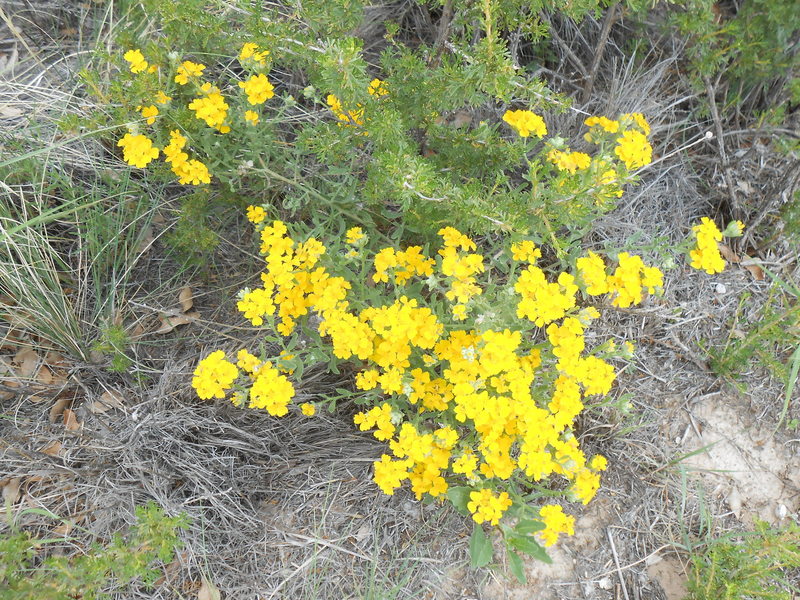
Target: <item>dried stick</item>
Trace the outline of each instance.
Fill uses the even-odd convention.
[[[588,101],[591,95],[599,67],[610,32],[611,28],[618,18],[618,10],[619,3],[616,3],[610,7],[605,16],[599,40],[589,72],[588,76],[585,82],[581,98],[581,103],[584,104]]]
[[[626,587],[619,561],[618,555],[615,546],[611,532],[609,527],[606,531],[610,545],[613,557],[615,563],[623,594],[626,600],[630,600]]]
[[[743,217],[741,209],[737,200],[730,168],[724,142],[724,137],[721,120],[718,111],[716,103],[714,90],[711,82],[708,77],[704,77],[704,81],[709,102],[710,108],[716,131],[719,152],[722,163],[723,172],[734,219],[740,219]]]

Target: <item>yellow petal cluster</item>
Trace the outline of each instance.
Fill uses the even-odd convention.
[[[129,165],[141,168],[146,167],[150,162],[158,157],[160,152],[158,148],[153,146],[152,141],[144,135],[135,135],[128,133],[118,141],[117,146],[123,148],[123,158]]]
[[[263,103],[274,96],[274,87],[265,74],[255,75],[244,81],[238,82],[238,86],[243,89],[247,97],[248,102],[252,105],[258,105]]]
[[[385,96],[389,94],[388,88],[386,82],[376,78],[372,80],[368,86],[368,93],[372,96],[379,98]]]
[[[358,244],[366,235],[363,231],[361,227],[352,227],[346,231],[345,236],[346,243],[353,245]]]
[[[130,63],[130,70],[134,73],[139,73],[147,70],[149,66],[142,53],[139,49],[131,49],[124,53],[123,58]]]
[[[174,78],[175,82],[181,85],[185,85],[189,83],[190,78],[198,78],[202,76],[202,72],[206,69],[205,65],[199,63],[195,63],[191,61],[184,61],[177,69],[177,73]]]
[[[273,366],[271,362],[266,362],[257,372],[254,377],[250,391],[250,400],[249,407],[264,409],[273,416],[285,416],[288,412],[288,406],[295,393],[293,384]]]
[[[195,112],[196,118],[204,121],[208,126],[216,129],[223,133],[231,129],[224,124],[229,106],[222,95],[219,90],[209,84],[204,84],[201,89],[205,96],[194,99],[187,107]]]
[[[538,535],[542,540],[545,546],[551,546],[557,542],[560,533],[564,533],[570,535],[574,535],[574,517],[564,514],[562,507],[558,505],[545,505],[539,509],[539,515],[542,521],[545,525],[545,529],[539,532]]]
[[[602,116],[591,116],[584,121],[585,125],[589,127],[598,127],[604,131],[610,133],[616,133],[619,129],[620,125],[618,121],[612,120]]]
[[[616,270],[608,275],[604,259],[593,253],[578,259],[576,273],[559,272],[553,282],[535,263],[542,253],[531,240],[519,242],[511,247],[513,259],[530,263],[509,285],[520,295],[516,316],[528,322],[520,327],[494,327],[489,323],[471,328],[458,327],[459,314],[441,317],[432,308],[453,303],[462,305],[484,292],[482,281],[486,267],[474,241],[451,226],[438,231],[443,243],[433,259],[415,245],[402,250],[383,248],[370,257],[364,255],[359,273],[368,274],[372,264],[374,285],[368,302],[354,293],[354,284],[328,271],[336,261],[316,238],[294,238],[283,221],[265,222],[261,212],[250,206],[247,216],[257,224],[265,263],[261,288],[242,290],[237,308],[255,325],[268,324],[287,337],[301,319],[306,331],[315,325],[321,342],[332,356],[356,366],[355,386],[373,401],[354,416],[354,424],[388,445],[388,451],[374,465],[374,482],[389,495],[407,482],[416,498],[440,498],[456,483],[470,486],[468,507],[476,522],[497,524],[513,502],[503,486],[533,485],[550,477],[562,478],[565,496],[586,504],[597,492],[607,461],[599,455],[587,460],[573,432],[574,422],[583,409],[585,397],[609,393],[617,372],[607,359],[610,344],[587,349],[586,330],[600,314],[594,307],[578,307],[579,284],[589,295],[608,294],[620,305],[641,301],[643,292],[661,285],[660,270],[646,266],[639,257],[620,253]],[[279,369],[242,350],[238,365],[253,381],[248,394],[234,397],[276,415],[286,414],[294,391],[284,374],[292,372],[288,363]],[[562,534],[572,534],[573,520],[553,504],[539,513],[546,527],[539,537],[549,546]],[[364,233],[360,228],[348,229],[338,248],[362,244]],[[533,326],[546,327],[546,339],[534,344],[530,332]],[[376,289],[388,297],[384,303],[374,301]],[[312,414],[314,405],[301,405],[299,413]],[[499,301],[492,295],[486,303]]]
[[[331,110],[337,118],[339,126],[353,125],[364,126],[364,107],[358,104],[355,109],[351,110],[344,109],[342,103],[339,98],[332,94],[330,94],[326,97],[326,101]]]
[[[546,126],[542,117],[528,110],[507,110],[501,119],[514,129],[521,137],[528,137],[532,134],[540,138],[547,134]]]
[[[269,50],[263,50],[259,51],[259,46],[255,43],[249,42],[244,44],[237,59],[241,62],[251,59],[257,63],[262,64],[265,62],[266,57],[270,54]]]
[[[473,520],[479,524],[486,521],[493,525],[497,525],[504,512],[510,507],[512,503],[507,492],[503,492],[496,494],[490,489],[483,489],[479,491],[474,491],[470,493],[470,500],[467,505],[468,509],[473,515]]]
[[[211,176],[205,164],[195,159],[189,159],[188,154],[183,150],[188,140],[181,134],[179,130],[172,130],[170,133],[170,142],[164,149],[165,161],[170,164],[174,174],[178,176],[179,183],[197,185],[210,183]]]
[[[247,110],[244,114],[245,121],[253,125],[257,125],[260,119],[260,115],[256,112],[251,110]]]
[[[565,152],[555,149],[553,149],[548,152],[547,158],[561,171],[565,171],[573,174],[580,170],[587,169],[591,163],[591,157],[587,154],[580,152]]]
[[[236,365],[226,360],[224,351],[218,350],[210,354],[199,363],[194,372],[194,376],[192,380],[192,385],[201,399],[224,398],[227,391],[239,375]]]
[[[159,109],[154,105],[142,107],[142,106],[137,107],[137,110],[139,110],[142,116],[142,117],[146,119],[146,123],[150,125],[154,123],[156,119],[155,118],[159,113]]]
[[[694,249],[690,251],[691,262],[691,266],[696,269],[704,270],[707,274],[715,274],[723,271],[725,267],[725,262],[720,253],[718,243],[722,240],[723,235],[712,220],[707,217],[703,217],[700,224],[693,226],[692,231],[696,241],[696,245]]]
[[[617,139],[617,145],[614,150],[615,154],[620,158],[628,169],[636,169],[649,164],[652,160],[652,148],[645,134],[634,130],[629,130]]]

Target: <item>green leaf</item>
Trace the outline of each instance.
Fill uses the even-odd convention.
[[[446,493],[447,497],[457,511],[465,515],[470,515],[467,506],[469,499],[469,495],[472,490],[470,487],[463,486],[459,487],[450,487]]]
[[[522,559],[515,551],[509,550],[508,554],[509,560],[509,566],[512,573],[521,584],[526,584],[527,580]]]
[[[545,524],[537,520],[525,519],[519,521],[513,531],[520,536],[529,535],[546,528]]]
[[[491,561],[493,553],[493,548],[491,542],[486,536],[481,526],[475,523],[472,535],[470,539],[470,562],[472,567],[481,567],[485,566]]]
[[[522,537],[516,536],[512,536],[507,539],[507,543],[518,550],[527,554],[539,560],[548,564],[552,563],[552,559],[547,554],[544,548],[539,544],[530,536]]]

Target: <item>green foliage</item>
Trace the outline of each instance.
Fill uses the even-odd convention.
[[[109,367],[109,371],[123,373],[131,366],[132,360],[124,353],[131,342],[130,337],[123,326],[110,324],[101,328],[101,338],[93,344],[92,350],[102,354],[111,356],[111,363]]]
[[[780,217],[784,225],[784,235],[790,240],[800,245],[800,190],[797,190],[785,205],[783,205],[780,212]]]
[[[13,527],[11,532],[0,537],[0,595],[7,600],[67,600],[79,597],[88,600],[101,600],[136,584],[150,588],[163,571],[154,563],[167,563],[173,559],[175,550],[180,547],[179,531],[189,526],[185,516],[167,517],[161,508],[152,503],[136,508],[136,524],[123,536],[118,534],[104,544],[94,543],[85,553],[71,556],[61,555],[45,556],[45,549],[60,540],[52,539],[39,539]]]
[[[795,94],[798,85],[795,73],[800,65],[800,47],[797,42],[800,31],[800,13],[795,0],[750,0],[740,3],[739,9],[711,0],[694,0],[686,3],[685,9],[675,14],[674,19],[683,34],[689,36],[690,42],[687,51],[692,73],[699,88],[704,89],[703,78],[714,80],[721,75],[726,85],[726,94],[722,103],[723,109],[761,109],[776,106]]]
[[[798,365],[800,360],[800,287],[790,280],[782,280],[769,271],[765,271],[775,284],[770,287],[768,296],[758,312],[747,311],[749,318],[744,317],[750,298],[750,293],[743,293],[727,342],[719,349],[709,349],[712,369],[726,377],[735,377],[755,359],[771,371],[773,376],[784,382],[787,391],[780,421],[786,416],[791,395],[796,384]]]
[[[219,244],[219,235],[209,227],[209,219],[212,208],[209,204],[209,195],[204,189],[185,196],[182,200],[181,211],[174,229],[166,237],[166,241],[174,250],[181,261],[193,265],[206,265],[210,256]]]
[[[292,11],[271,5],[255,7],[245,1],[236,6],[195,0],[183,3],[178,15],[162,2],[144,1],[144,13],[158,24],[159,36],[119,38],[121,49],[140,48],[149,63],[159,65],[158,72],[132,73],[119,54],[100,56],[121,72],[102,86],[96,72],[83,73],[88,90],[102,101],[105,119],[147,136],[158,149],[166,147],[175,128],[188,140],[187,153],[206,164],[212,176],[207,202],[214,205],[225,191],[234,191],[248,197],[263,198],[300,219],[345,213],[357,215],[362,224],[384,231],[397,225],[401,217],[405,233],[431,235],[442,226],[451,224],[471,233],[519,232],[557,241],[567,231],[578,236],[595,217],[614,207],[611,197],[600,198],[600,185],[586,177],[565,177],[544,158],[549,149],[569,150],[557,131],[547,140],[520,137],[500,119],[508,109],[563,110],[569,103],[513,64],[508,47],[509,33],[517,28],[534,39],[541,35],[540,5],[525,7],[517,0],[484,0],[456,5],[446,41],[411,44],[389,35],[378,58],[353,31],[363,17],[363,4],[349,0],[306,3]],[[218,86],[228,105],[229,134],[205,125],[186,105],[201,94],[198,81],[178,86],[172,78],[183,60],[202,61],[207,67],[201,79]],[[190,203],[171,240],[175,247],[202,255],[214,245],[214,237]],[[275,97],[254,108],[236,84],[256,74],[281,74]],[[240,49],[248,41],[270,52],[261,65],[213,53],[211,47]],[[602,3],[591,0],[547,6],[576,18],[600,9]],[[160,91],[173,99],[160,107],[154,124],[146,125],[137,110],[152,103]],[[591,171],[596,178],[600,168],[613,169],[617,186],[635,180],[630,171],[598,161]],[[149,173],[163,182],[176,180],[167,163],[154,162]],[[368,87],[377,78],[384,82],[389,94],[372,96]],[[244,111],[258,109],[259,125],[245,123]],[[607,161],[611,145],[596,153]],[[331,102],[339,102],[343,112],[336,113]]]
[[[772,600],[790,600],[800,590],[790,582],[790,571],[800,568],[800,527],[791,520],[786,527],[776,528],[759,521],[754,531],[735,536],[729,536],[711,541],[704,553],[694,552],[691,557],[692,569],[688,580],[689,594],[686,600],[745,600],[751,598],[762,598]]]

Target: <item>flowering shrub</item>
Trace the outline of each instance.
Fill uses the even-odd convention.
[[[255,196],[276,196],[289,210],[301,210],[310,198],[341,210],[343,203],[363,202],[368,210],[358,211],[364,225],[386,227],[386,208],[399,208],[409,229],[430,234],[454,221],[467,232],[514,231],[552,237],[584,228],[594,217],[612,208],[624,184],[635,180],[635,171],[651,162],[650,127],[641,114],[624,114],[615,120],[599,116],[587,118],[583,147],[572,149],[564,138],[548,134],[545,118],[528,107],[549,108],[558,98],[507,69],[490,76],[503,78],[489,94],[471,71],[475,63],[467,56],[458,67],[464,77],[454,75],[452,64],[429,69],[409,49],[400,48],[384,57],[380,77],[368,77],[360,49],[350,40],[330,40],[321,48],[296,55],[287,49],[285,39],[272,37],[270,50],[262,43],[244,42],[232,68],[220,69],[153,46],[125,51],[123,75],[111,90],[127,123],[117,143],[127,164],[186,185],[213,186]],[[289,65],[299,68],[314,82],[294,95],[270,74]],[[447,122],[454,110],[465,112],[490,105],[495,116],[465,127]],[[458,79],[477,82],[469,93],[451,88]],[[295,189],[292,193],[276,193],[275,181]],[[311,172],[311,179],[297,173]]]
[[[620,252],[612,268],[608,259],[592,253],[578,260],[574,269],[550,275],[537,263],[542,253],[531,240],[520,240],[489,264],[472,239],[450,226],[440,230],[441,245],[433,257],[422,246],[369,250],[369,236],[358,226],[327,246],[280,221],[267,222],[263,207],[249,207],[248,216],[258,229],[266,265],[260,288],[242,290],[237,307],[254,326],[265,326],[266,337],[293,358],[291,366],[264,355],[257,357],[243,348],[232,362],[217,350],[199,363],[192,383],[201,399],[230,395],[232,401],[282,416],[292,410],[293,386],[287,376],[292,367],[324,358],[334,370],[344,361],[356,369],[355,383],[363,409],[354,416],[354,424],[388,444],[388,450],[374,465],[374,482],[388,495],[407,483],[417,498],[448,499],[479,523],[499,525],[511,546],[535,553],[573,531],[574,519],[550,500],[557,495],[585,505],[595,496],[608,461],[600,455],[586,457],[571,429],[587,398],[608,395],[616,375],[612,360],[631,355],[630,343],[617,348],[612,341],[588,348],[585,333],[601,312],[587,301],[601,295],[618,307],[636,304],[662,287],[662,273],[635,256]],[[304,415],[314,414],[314,404],[297,408]],[[503,523],[508,514],[516,519],[515,529]]]
[[[584,454],[572,429],[587,400],[608,395],[617,374],[613,362],[631,355],[631,344],[587,346],[587,335],[603,304],[624,308],[638,304],[664,284],[661,271],[628,252],[576,256],[569,242],[597,216],[613,208],[625,185],[653,160],[650,125],[641,113],[586,118],[584,138],[572,143],[549,131],[544,113],[565,101],[514,67],[499,32],[510,14],[486,1],[483,11],[456,12],[484,30],[479,42],[448,44],[450,54],[432,61],[429,47],[410,48],[392,40],[377,64],[364,61],[359,41],[345,34],[357,24],[356,10],[326,21],[325,9],[308,22],[280,13],[257,15],[235,61],[212,63],[207,53],[169,52],[165,43],[129,49],[123,56],[127,66],[109,94],[122,108],[128,131],[116,141],[127,164],[211,194],[223,190],[273,201],[247,208],[247,217],[258,229],[266,267],[259,287],[240,291],[238,310],[283,350],[278,357],[242,349],[232,358],[217,349],[198,364],[192,383],[201,399],[222,398],[281,417],[292,412],[312,418],[319,402],[294,406],[294,380],[301,379],[304,365],[325,362],[336,372],[343,363],[353,370],[359,408],[353,423],[388,446],[374,466],[374,482],[387,495],[407,485],[419,500],[448,500],[475,521],[472,544],[474,564],[488,563],[481,523],[498,526],[514,557],[519,550],[546,560],[543,548],[574,532],[574,520],[553,499],[560,497],[586,505],[596,494],[607,459]],[[307,237],[301,227],[267,219],[277,205],[308,222],[324,211],[341,223],[343,212],[360,220],[336,239]],[[721,270],[716,227],[705,222],[696,228],[692,265],[710,272]],[[514,242],[489,259],[465,233],[509,233]],[[379,235],[398,223],[417,240],[439,236],[435,246],[377,244]],[[541,262],[543,252],[533,241],[547,240],[560,266]],[[205,40],[202,49],[225,47]]]

